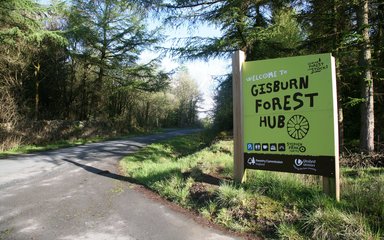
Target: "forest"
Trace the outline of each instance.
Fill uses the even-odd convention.
[[[182,127],[196,125],[201,97],[196,84],[185,69],[165,73],[160,67],[160,57],[144,63],[139,61],[141,53],[145,50],[161,52],[175,58],[187,60],[219,58],[230,58],[234,51],[241,50],[246,52],[246,61],[329,52],[336,58],[337,72],[339,127],[341,153],[346,151],[371,153],[383,151],[383,131],[384,29],[384,3],[379,0],[354,0],[350,1],[328,0],[174,0],[167,1],[155,0],[136,1],[98,0],[91,1],[77,0],[42,2],[30,0],[8,0],[0,2],[0,128],[1,150],[26,142],[36,143],[56,140],[51,130],[45,132],[47,136],[37,136],[36,132],[43,132],[48,128],[54,128],[58,139],[78,134],[80,130],[92,125],[95,132],[100,133],[100,128],[112,132],[120,132],[161,127]],[[219,76],[215,97],[215,107],[211,115],[214,128],[219,131],[232,129],[232,75]],[[164,49],[161,44],[169,40],[162,35],[166,27],[188,26],[193,28],[203,24],[221,29],[221,37],[191,37],[168,49]],[[151,28],[149,22],[155,20],[162,23],[161,27]]]
[[[139,62],[140,54],[145,50],[156,51],[163,39],[160,29],[148,29],[150,9],[144,8],[138,3],[132,2],[108,1],[54,1],[42,4],[31,0],[9,0],[0,2],[0,97],[1,101],[0,112],[0,137],[3,149],[11,148],[20,144],[42,144],[68,138],[91,137],[97,135],[112,136],[162,127],[183,127],[197,124],[197,108],[201,98],[197,85],[191,78],[185,68],[178,69],[174,72],[165,72],[159,68],[160,59],[153,59],[143,63]]]

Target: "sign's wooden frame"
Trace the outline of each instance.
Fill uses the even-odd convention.
[[[232,61],[233,95],[233,125],[234,147],[234,180],[239,183],[246,181],[246,173],[244,165],[244,138],[243,140],[244,127],[243,120],[244,116],[243,103],[242,68],[242,66],[246,58],[244,51],[237,51],[233,54]],[[334,130],[335,128],[335,147],[336,151],[335,162],[335,172],[334,177],[327,177],[323,176],[323,192],[339,201],[340,199],[340,191],[339,168],[338,136],[337,114],[336,84],[334,80],[333,85],[333,93],[334,99],[333,98],[334,107],[333,105],[335,122]],[[336,73],[334,68],[332,68],[333,79],[336,79]],[[335,61],[333,57],[331,61]]]

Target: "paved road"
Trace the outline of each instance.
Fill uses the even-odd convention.
[[[234,238],[216,230],[199,224],[189,217],[168,207],[160,202],[149,198],[140,191],[135,190],[134,185],[127,179],[119,175],[116,169],[118,161],[124,156],[133,152],[151,142],[183,134],[187,134],[194,130],[181,130],[156,135],[137,137],[126,140],[111,141],[86,145],[41,153],[23,155],[0,160],[0,239],[13,239],[18,240],[29,239],[59,239],[126,240],[152,240],[191,239],[228,240]]]

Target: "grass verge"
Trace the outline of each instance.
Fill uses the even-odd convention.
[[[379,239],[383,238],[384,220],[384,184],[383,169],[342,169],[342,201],[338,203],[329,198],[322,193],[320,185],[320,177],[312,176],[260,171],[249,171],[247,183],[241,184],[236,184],[231,180],[232,170],[232,141],[227,140],[217,141],[213,145],[208,145],[210,139],[201,134],[184,136],[149,145],[138,152],[123,159],[120,164],[126,175],[153,190],[165,198],[200,214],[211,221],[217,223],[237,232],[242,232],[264,238],[281,239]]]
[[[165,130],[159,129],[155,131],[145,132],[140,132],[122,136],[109,137],[105,137],[101,136],[84,138],[72,140],[63,140],[46,144],[36,145],[21,145],[10,149],[6,151],[0,151],[0,157],[5,157],[10,155],[23,154],[37,152],[45,151],[54,150],[62,148],[72,147],[86,144],[119,139],[125,139],[141,135],[147,135],[162,132]]]
[[[0,152],[0,157],[2,157],[12,155],[29,153],[36,152],[52,150],[54,150],[62,148],[71,147],[85,144],[90,143],[102,141],[107,139],[105,139],[101,137],[96,137],[98,138],[81,139],[75,140],[64,140],[48,144],[36,145],[23,145],[15,147],[6,151],[4,151]]]

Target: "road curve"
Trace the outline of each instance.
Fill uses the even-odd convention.
[[[135,137],[128,140],[120,140],[89,144],[81,146],[40,153],[28,154],[0,159],[0,240],[54,239],[67,240],[73,239],[112,240],[173,240],[190,239],[227,240],[235,238],[217,230],[201,225],[186,215],[172,209],[158,201],[148,198],[141,192],[137,191],[127,178],[120,176],[116,168],[118,162],[122,157],[134,152],[149,143],[179,135],[192,133],[197,130],[179,130],[155,135]]]

